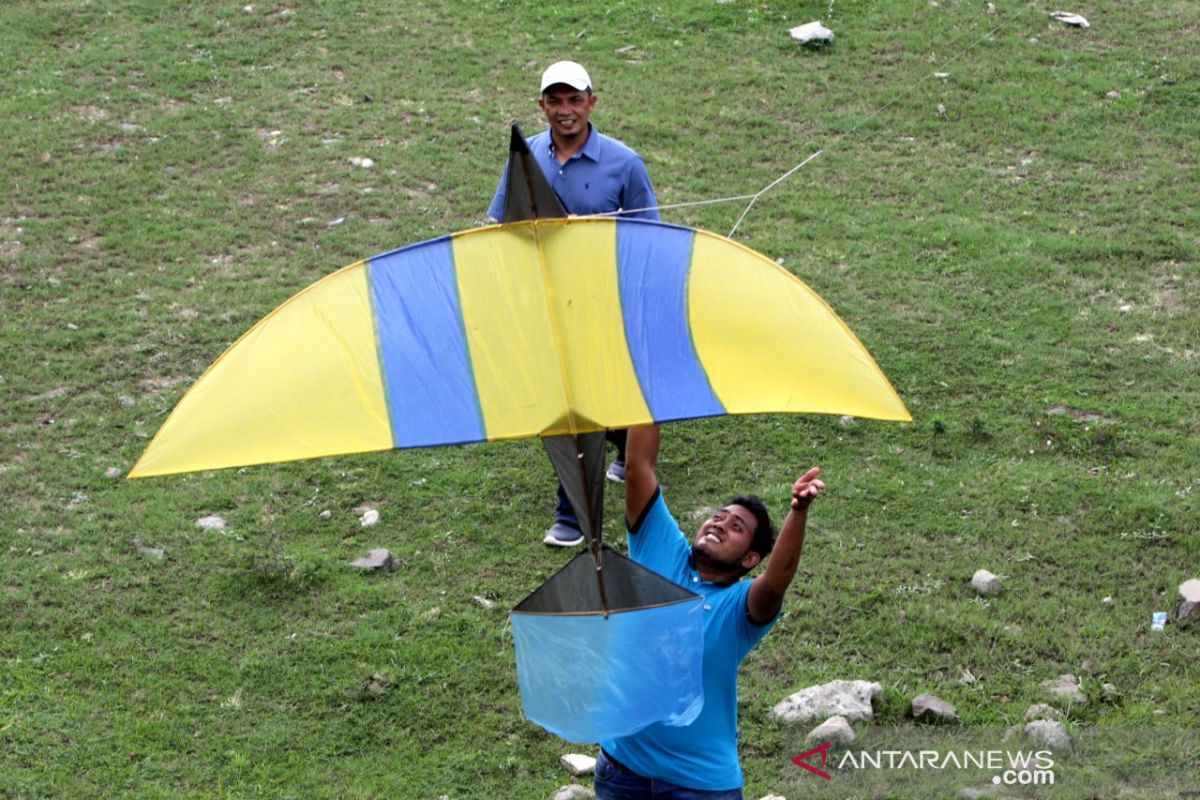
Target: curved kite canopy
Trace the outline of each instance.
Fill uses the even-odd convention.
[[[255,325],[212,365],[178,404],[129,476],[140,477],[401,448],[568,434],[715,415],[772,412],[814,412],[893,420],[912,419],[890,384],[858,339],[816,293],[763,255],[715,234],[656,222],[606,219],[539,219],[475,229],[402,248],[344,268],[303,290]]]

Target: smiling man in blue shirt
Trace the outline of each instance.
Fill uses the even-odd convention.
[[[657,201],[642,157],[620,141],[600,133],[588,119],[597,102],[588,72],[575,61],[559,61],[547,68],[542,75],[539,104],[550,128],[528,139],[528,147],[569,215],[580,216],[620,212],[622,216],[658,220]],[[547,545],[570,547],[582,543],[584,539],[576,516],[560,483],[555,523],[545,534],[544,541]],[[609,480],[623,483],[625,474],[625,431],[610,431],[608,437],[618,448],[617,458],[607,472]],[[503,176],[488,210],[488,216],[497,221],[502,220],[506,193],[505,180]]]
[[[743,779],[737,752],[737,679],[740,662],[773,626],[798,566],[803,545],[809,506],[825,488],[815,466],[794,482],[789,512],[776,539],[766,508],[756,496],[735,497],[703,523],[690,543],[668,510],[656,477],[659,431],[653,426],[629,430],[626,490],[626,511],[630,556],[639,563],[704,597],[703,710],[687,727],[656,723],[634,734],[604,742],[595,768],[597,800],[735,800],[742,797]],[[766,567],[758,577],[743,581],[743,577],[766,559]]]

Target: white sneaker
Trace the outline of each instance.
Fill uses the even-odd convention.
[[[579,530],[557,521],[553,526],[548,529],[543,540],[544,544],[559,547],[574,547],[584,542],[584,536]]]
[[[614,461],[608,468],[606,474],[606,478],[612,482],[621,484],[625,483],[626,471],[625,463],[622,461]]]

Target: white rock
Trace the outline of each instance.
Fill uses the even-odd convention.
[[[1109,606],[1113,605],[1115,601],[1111,596],[1106,596],[1101,600],[1102,604]]]
[[[1115,90],[1111,90],[1106,93],[1106,98],[1111,99],[1119,99],[1120,95],[1119,91]]]
[[[365,510],[360,518],[360,527],[369,527],[378,523],[380,519],[380,513],[374,509]]]
[[[1081,689],[1075,676],[1070,674],[1063,674],[1054,679],[1047,680],[1041,684],[1041,688],[1053,697],[1059,698],[1078,705],[1083,705],[1087,703],[1088,697]]]
[[[349,162],[354,166],[369,169],[373,167],[375,163],[372,159],[365,157],[350,157]]]
[[[1178,597],[1176,610],[1177,620],[1182,624],[1192,624],[1200,621],[1200,579],[1190,579],[1181,584],[1178,589]]]
[[[106,470],[105,475],[107,478],[114,479],[119,478],[124,474],[119,468],[111,467]]]
[[[921,694],[912,700],[911,709],[913,718],[918,721],[933,722],[958,722],[959,718],[953,705],[932,694]]]
[[[856,423],[855,417],[848,415],[844,415],[839,418],[839,424],[844,427],[853,427]]]
[[[488,599],[478,595],[477,595],[472,598],[477,604],[486,610],[492,610],[497,606],[494,602]]]
[[[1071,748],[1071,738],[1061,722],[1050,720],[1035,720],[1024,726],[1024,733],[1029,739],[1038,744],[1046,746],[1055,751],[1067,750]]]
[[[831,717],[809,732],[805,739],[806,746],[831,740],[845,745],[855,741],[856,736],[848,720],[843,716],[838,715]]]
[[[321,511],[318,515],[318,519],[322,521],[327,521],[331,520],[333,515],[331,510],[326,509]]]
[[[563,755],[560,759],[561,763],[575,776],[593,774],[597,760],[589,755],[572,753]]]
[[[812,722],[838,715],[854,721],[867,721],[873,719],[872,700],[881,693],[882,688],[879,683],[860,680],[836,680],[825,684],[809,687],[787,697],[773,707],[772,713],[786,722]]]
[[[981,569],[976,571],[973,576],[971,581],[971,585],[980,596],[991,597],[998,596],[1002,591],[1002,582],[1000,578],[986,570]]]
[[[388,549],[384,548],[380,548],[371,550],[368,555],[358,559],[351,563],[351,566],[362,569],[390,569],[394,568],[394,560],[392,555]]]
[[[762,800],[786,800],[786,797],[781,795],[769,794],[759,799]]]
[[[345,221],[345,217],[340,217],[330,221],[326,225],[327,228],[333,228],[342,225]]]
[[[1029,706],[1024,715],[1025,720],[1028,722],[1039,720],[1061,721],[1063,717],[1062,712],[1050,705],[1044,703],[1040,703]]]
[[[196,526],[204,530],[209,530],[224,531],[226,528],[226,521],[220,516],[213,515],[206,516],[196,520]]]
[[[794,40],[802,44],[817,42],[833,42],[835,37],[833,31],[824,26],[820,21],[814,21],[789,29],[789,36]]]
[[[1118,311],[1123,314],[1131,312],[1133,310],[1133,306],[1130,304],[1123,304],[1119,306]]]
[[[579,784],[571,784],[558,788],[553,795],[551,800],[594,800],[595,796],[593,791]]]
[[[1068,25],[1085,28],[1089,28],[1090,24],[1087,19],[1075,13],[1062,11],[1051,11],[1050,16],[1056,20]]]
[[[939,103],[936,108],[937,114],[941,117],[945,117],[947,113],[946,107],[941,103]]]
[[[139,538],[135,538],[134,543],[136,550],[143,555],[157,560],[161,560],[165,558],[165,550],[161,548],[149,547]]]

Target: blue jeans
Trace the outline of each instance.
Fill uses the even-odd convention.
[[[595,791],[597,800],[743,800],[742,789],[712,791],[686,788],[663,780],[644,778],[621,764],[601,749],[595,768]]]

